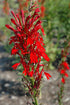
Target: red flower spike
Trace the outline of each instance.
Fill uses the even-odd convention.
[[[68,74],[65,72],[70,69],[69,66],[69,65],[65,60],[67,56],[67,52],[68,46],[64,49],[62,49],[61,54],[62,59],[64,59],[59,66],[59,71],[61,75],[62,79],[61,78],[62,83],[65,83],[65,77],[68,77]]]
[[[21,64],[19,63],[17,63],[13,65],[12,68],[15,69]]]
[[[31,77],[34,77],[35,81],[35,86],[38,88],[40,85],[40,83],[42,76],[43,71],[46,76],[48,80],[51,76],[51,75],[45,72],[44,71],[44,65],[39,63],[41,63],[41,58],[42,56],[45,60],[49,61],[50,60],[45,52],[44,46],[43,39],[39,32],[37,31],[40,30],[41,30],[44,36],[44,31],[41,24],[42,22],[39,20],[40,16],[38,13],[39,12],[39,8],[36,8],[34,13],[32,16],[29,15],[25,18],[23,9],[20,14],[16,14],[16,16],[12,10],[12,13],[15,18],[16,19],[11,19],[11,22],[15,25],[16,25],[15,29],[13,29],[10,25],[6,25],[6,27],[13,31],[15,35],[10,38],[10,40],[9,44],[14,43],[14,47],[12,49],[11,54],[16,55],[16,54],[18,55],[20,59],[20,63],[17,63],[12,66],[15,70],[19,65],[20,64],[22,64],[23,68],[24,68],[23,75]],[[42,69],[40,72],[40,67],[42,67]],[[30,69],[31,67],[32,71]],[[34,66],[37,65],[36,67]]]

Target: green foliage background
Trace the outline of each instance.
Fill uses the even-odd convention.
[[[46,34],[45,43],[46,41],[46,51],[48,54],[50,58],[51,59],[49,63],[49,67],[50,69],[54,69],[53,65],[52,67],[52,62],[54,62],[60,55],[62,47],[63,48],[66,46],[68,41],[70,41],[70,0],[65,1],[67,0],[46,0],[45,2],[45,6],[46,8],[44,20],[45,20],[43,23],[43,24]]]

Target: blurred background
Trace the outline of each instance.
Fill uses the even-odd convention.
[[[48,55],[50,59],[50,62],[45,62],[43,59],[42,63],[43,62],[45,66],[44,69],[52,75],[52,77],[50,80],[46,80],[44,76],[44,79],[42,85],[42,91],[43,97],[40,99],[39,100],[42,105],[58,105],[58,103],[57,98],[58,98],[57,94],[59,90],[58,84],[60,80],[60,76],[58,72],[58,66],[61,61],[61,50],[67,46],[68,42],[70,42],[70,0],[38,0],[39,6],[41,10],[42,12],[43,10],[43,14],[41,14],[41,19],[43,22],[42,24],[44,28],[46,35],[44,38],[44,40],[46,52]],[[10,24],[12,25],[10,20],[12,16],[10,12],[11,12],[12,9],[16,14],[16,12],[22,10],[20,9],[24,9],[26,14],[28,13],[27,10],[27,8],[29,4],[28,0],[0,0],[0,105],[27,105],[27,99],[30,103],[31,101],[31,99],[28,93],[25,93],[24,88],[23,90],[19,79],[19,78],[16,74],[15,70],[12,70],[11,66],[16,62],[18,61],[18,60],[17,56],[14,57],[10,55],[11,53],[11,49],[13,45],[9,45],[9,39],[13,34],[13,32],[12,32],[5,27],[5,24]],[[69,76],[66,81],[64,94],[65,93],[63,100],[64,105],[70,105],[70,74],[68,71],[69,75]],[[68,52],[69,54],[67,57],[67,61],[70,65],[70,47]],[[17,68],[20,69],[21,67]],[[30,105],[29,103],[28,105]]]

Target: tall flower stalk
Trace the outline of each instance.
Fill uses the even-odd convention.
[[[44,66],[41,62],[42,58],[43,58],[47,61],[49,61],[50,60],[46,53],[45,49],[44,48],[43,38],[42,37],[40,32],[42,32],[43,35],[45,35],[44,30],[41,24],[42,23],[40,19],[40,15],[39,11],[40,12],[39,8],[35,7],[35,5],[33,5],[31,6],[32,14],[30,14],[26,17],[25,18],[24,12],[22,9],[20,14],[15,14],[12,10],[11,12],[15,19],[12,18],[11,21],[15,26],[15,28],[14,28],[7,24],[6,25],[7,28],[14,32],[14,36],[10,37],[9,45],[10,44],[14,43],[14,45],[11,51],[11,55],[18,55],[18,56],[20,60],[20,61],[12,66],[14,70],[15,68],[16,70],[19,65],[20,65],[24,68],[18,71],[21,75],[23,80],[22,83],[24,82],[24,87],[27,87],[30,94],[33,100],[32,102],[34,105],[38,105],[38,101],[37,98],[39,94],[41,81],[43,77],[43,73],[47,78],[48,80],[51,76],[50,74],[44,71]]]
[[[70,42],[68,42],[68,45],[62,50],[61,55],[61,60],[62,60],[59,66],[59,69],[58,69],[60,73],[61,79],[60,92],[58,94],[58,99],[59,105],[63,105],[62,99],[63,97],[64,90],[64,86],[66,78],[67,76],[68,78],[68,75],[66,71],[69,70],[70,70],[69,65],[66,60],[66,59],[68,55],[68,50],[70,46]]]

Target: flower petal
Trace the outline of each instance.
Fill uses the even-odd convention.
[[[64,77],[61,79],[62,83],[65,83],[65,81]]]
[[[48,80],[51,76],[49,73],[44,72],[44,73]]]
[[[19,50],[13,47],[11,51],[11,55],[15,55],[14,54],[16,55],[18,51]]]
[[[13,65],[12,68],[15,69],[21,64],[19,63],[17,63]]]
[[[9,29],[15,32],[17,31],[12,27],[10,25],[6,24],[5,26]]]

